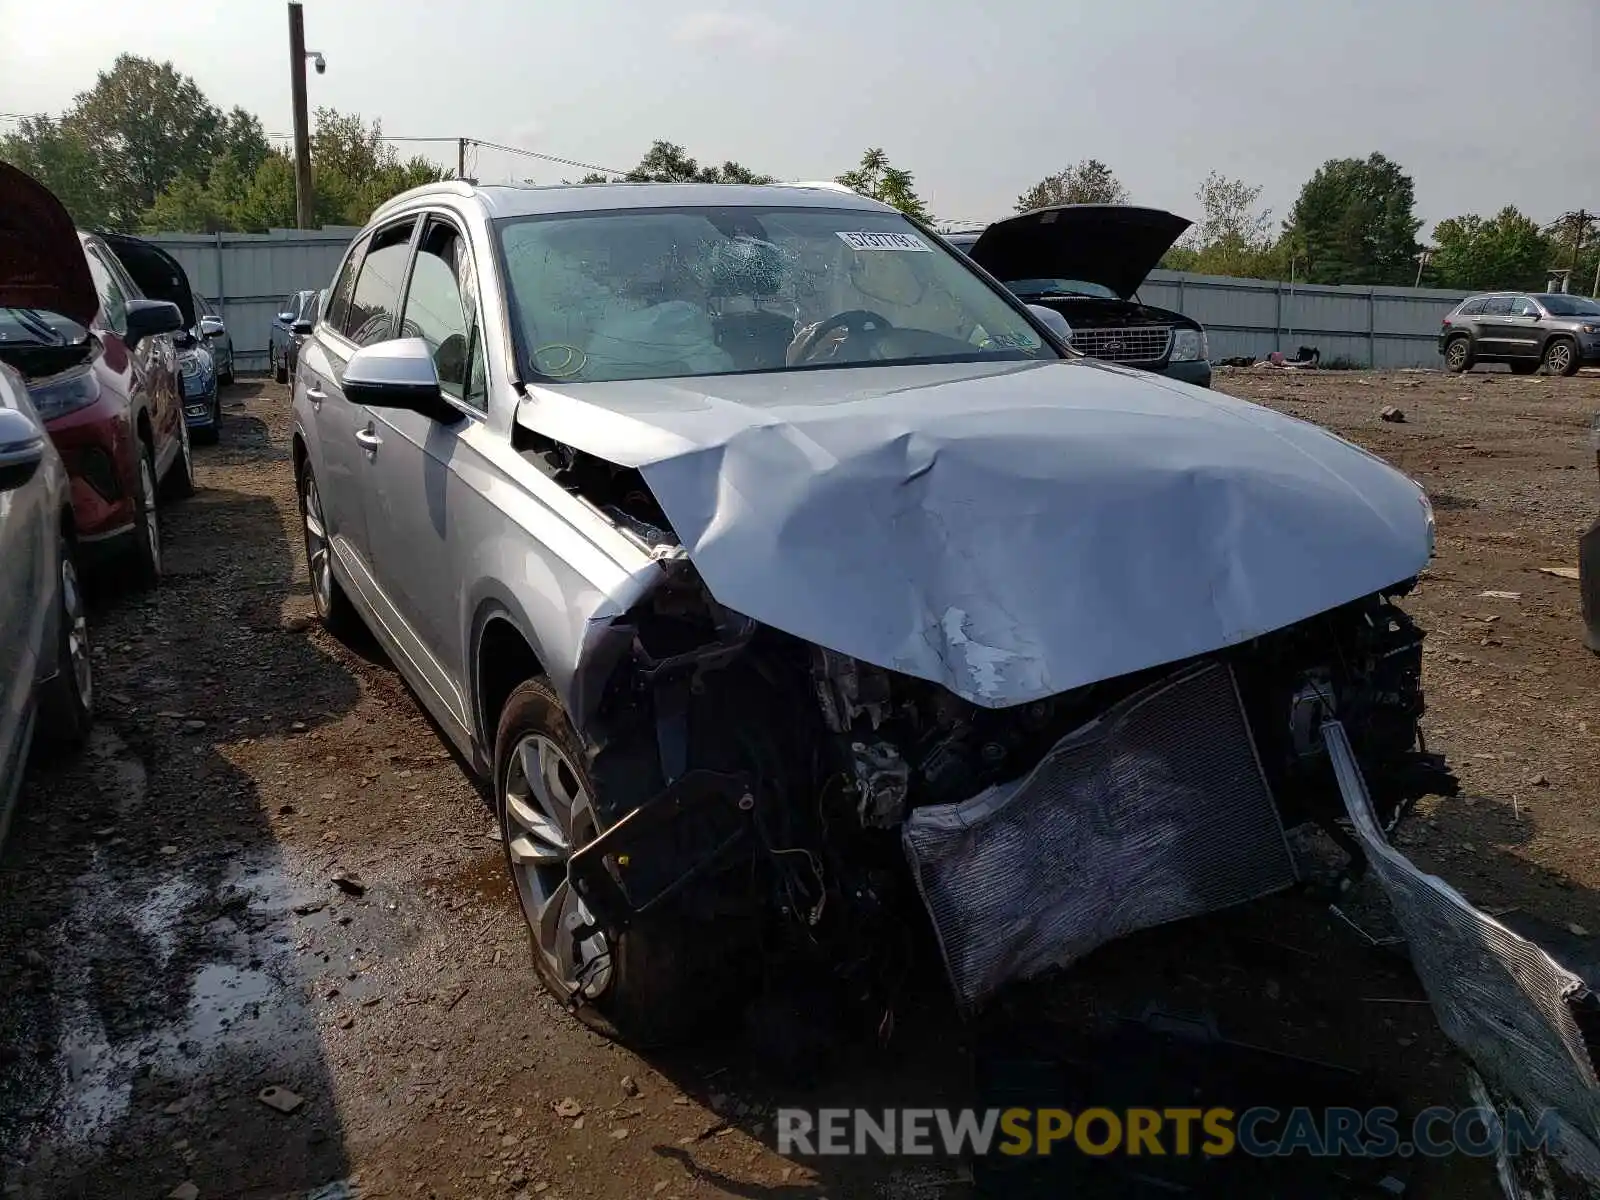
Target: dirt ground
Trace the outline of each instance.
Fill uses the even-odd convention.
[[[1301,892],[1112,944],[1061,977],[1018,990],[985,1022],[962,1024],[933,976],[887,1046],[841,1044],[804,1078],[775,1071],[737,1030],[679,1053],[640,1058],[589,1033],[537,987],[485,799],[378,651],[336,643],[313,621],[294,502],[285,389],[249,383],[230,389],[220,447],[197,449],[199,494],[167,510],[169,577],[149,596],[103,595],[93,613],[100,720],[85,754],[31,770],[0,865],[0,1155],[6,1197],[592,1197],[926,1198],[980,1194],[961,1163],[783,1159],[773,1149],[776,1106],[959,1104],[973,1096],[974,1065],[994,1039],[1028,1029],[1031,1040],[1155,1007],[1212,1021],[1224,1037],[1353,1068],[1371,1091],[1411,1107],[1466,1103],[1466,1066],[1440,1032],[1406,963],[1331,918],[1322,901]],[[1427,485],[1439,515],[1439,555],[1406,605],[1426,629],[1427,742],[1456,768],[1463,795],[1425,801],[1400,838],[1407,851],[1493,913],[1516,909],[1574,932],[1600,929],[1600,660],[1581,647],[1576,584],[1538,569],[1575,563],[1575,540],[1600,504],[1586,424],[1600,405],[1600,379],[1242,371],[1218,375],[1217,387],[1325,425],[1394,462]],[[1484,1161],[1396,1165],[1406,1196],[1497,1196]],[[1404,424],[1379,420],[1385,404],[1404,410]]]

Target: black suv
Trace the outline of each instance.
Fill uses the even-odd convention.
[[[1600,302],[1580,295],[1506,292],[1470,297],[1444,319],[1439,336],[1439,349],[1450,372],[1464,372],[1479,362],[1506,362],[1516,374],[1531,374],[1542,366],[1550,375],[1574,375],[1583,365],[1600,365]]]

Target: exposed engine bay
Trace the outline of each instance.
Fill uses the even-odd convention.
[[[684,557],[662,556],[663,582],[609,631],[629,643],[605,681],[588,731],[597,776],[626,771],[630,811],[610,811],[608,831],[573,856],[570,876],[599,929],[614,935],[670,906],[761,946],[814,957],[888,1022],[916,946],[930,943],[930,906],[918,903],[917,854],[907,825],[1018,783],[1105,716],[1192,675],[1210,672],[1222,706],[1204,704],[1196,741],[1212,740],[1204,724],[1232,706],[1240,734],[1240,761],[1252,762],[1273,828],[1318,821],[1346,846],[1354,845],[1336,823],[1343,811],[1319,732],[1334,717],[1348,730],[1385,823],[1392,825],[1408,803],[1447,779],[1439,764],[1418,750],[1422,635],[1395,603],[1410,581],[1267,635],[1188,662],[1171,663],[1015,706],[986,709],[934,683],[881,668],[768,628],[716,603]],[[600,510],[625,534],[660,554],[675,538],[640,474],[548,442],[533,448],[548,473]],[[1275,890],[1295,880],[1285,858],[1241,894]],[[981,1001],[994,980],[964,989],[952,961],[952,978],[963,1005]],[[1153,781],[1177,759],[1158,747],[1137,752],[1160,760]],[[1203,835],[1209,784],[1192,797]]]

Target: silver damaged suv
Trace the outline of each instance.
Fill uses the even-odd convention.
[[[1432,554],[1433,512],[1417,483],[1320,428],[1211,392],[1076,355],[1043,318],[920,225],[879,203],[831,188],[656,184],[518,189],[445,182],[400,195],[376,212],[343,261],[295,372],[293,452],[315,608],[334,632],[366,623],[462,754],[492,783],[507,863],[528,922],[538,976],[584,1019],[638,1044],[675,1038],[783,963],[839,988],[870,1029],[888,1028],[912,955],[937,951],[958,1004],[975,1008],[1010,980],[1068,964],[1109,938],[1283,889],[1295,880],[1283,825],[1345,815],[1320,730],[1342,724],[1385,823],[1420,785],[1421,634],[1396,604]]]

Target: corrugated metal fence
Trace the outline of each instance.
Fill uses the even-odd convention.
[[[1466,293],[1426,289],[1312,285],[1156,271],[1140,291],[1144,302],[1186,313],[1207,326],[1212,359],[1295,351],[1302,344],[1318,347],[1324,364],[1335,360],[1382,368],[1440,365],[1435,342],[1441,319]],[[356,229],[343,228],[314,231],[276,230],[268,234],[160,234],[151,239],[173,254],[189,273],[192,285],[219,306],[229,327],[240,371],[265,370],[270,323],[282,300],[297,290],[327,287]]]
[[[214,303],[226,322],[234,348],[236,368],[239,372],[266,371],[270,325],[285,298],[300,290],[324,288],[330,284],[341,257],[358,230],[353,228],[327,228],[320,230],[275,230],[268,234],[159,234],[149,238],[176,258],[188,274],[192,287]]]

